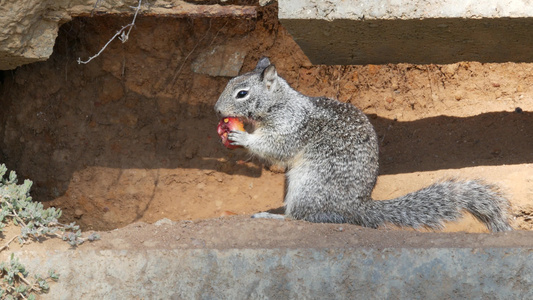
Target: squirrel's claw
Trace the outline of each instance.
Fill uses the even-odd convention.
[[[248,132],[244,131],[233,130],[229,132],[228,137],[229,142],[230,140],[230,145],[237,146],[241,146],[246,147],[247,143]]]

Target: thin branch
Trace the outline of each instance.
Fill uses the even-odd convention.
[[[209,26],[206,33],[205,34],[196,44],[193,48],[187,55],[183,61],[179,68],[174,75],[171,82],[170,83],[170,87],[173,87],[175,84],[177,79],[181,73],[181,71],[190,55],[194,54],[193,53],[203,40],[206,38],[210,31],[211,27],[211,20],[209,20]]]
[[[16,210],[11,203],[7,202],[6,203],[11,210],[12,210],[12,214],[9,214],[6,216],[10,216],[14,218],[15,220],[23,225],[23,227],[25,227],[27,226],[24,221],[20,218],[16,211]]]
[[[81,57],[77,59],[78,64],[86,64],[90,62],[92,60],[100,55],[115,38],[118,38],[123,43],[124,43],[128,40],[131,30],[135,24],[136,18],[141,8],[142,0],[139,0],[138,5],[137,7],[131,7],[136,9],[135,12],[133,19],[131,23],[122,27],[101,49],[98,53],[91,57],[87,60],[82,62]],[[129,28],[128,32],[126,34],[125,30],[127,29]]]
[[[34,284],[33,284],[26,279],[23,274],[20,273],[16,274],[18,275],[19,279],[23,281],[27,285],[30,290],[32,290],[34,286]],[[37,290],[38,291],[41,289]]]
[[[137,15],[141,8],[141,6],[142,0],[139,0],[138,6],[136,7],[130,7],[136,9],[131,25],[127,33],[127,34],[124,35],[124,34],[119,37],[123,44],[124,43],[128,40],[129,36],[130,33],[136,20]]]
[[[100,1],[101,0],[97,0],[95,3],[95,4],[91,12],[91,15],[90,16],[92,17],[94,13],[94,12],[96,9]]]
[[[214,42],[216,38],[217,38],[219,34],[225,27],[229,22],[229,19],[216,33],[211,42],[207,48],[210,48]]]
[[[8,248],[9,248],[10,243],[14,241],[17,237],[18,237],[20,236],[16,235],[3,246],[0,248],[0,252]]]

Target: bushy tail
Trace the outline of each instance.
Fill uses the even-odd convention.
[[[463,181],[449,180],[437,183],[423,189],[392,200],[376,201],[367,202],[365,209],[364,217],[368,224],[380,225],[384,223],[390,223],[400,226],[407,226],[417,228],[426,227],[437,229],[444,227],[443,222],[457,220],[462,216],[462,212],[466,211],[485,224],[493,232],[513,230],[508,222],[507,212],[510,205],[495,186],[489,185],[477,180]]]

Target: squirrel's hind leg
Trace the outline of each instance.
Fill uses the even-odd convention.
[[[253,214],[251,218],[257,218],[274,219],[283,220],[286,218],[285,215],[277,214],[266,212],[259,212],[261,213],[257,213]]]
[[[311,214],[306,216],[302,218],[295,218],[298,219],[303,219],[309,222],[318,223],[345,223],[347,222],[345,218],[339,214],[334,213],[330,213],[318,212],[320,213]],[[284,220],[288,218],[286,215],[270,213],[268,212],[259,212],[261,213],[256,213],[251,216],[251,218],[258,218],[271,219]]]

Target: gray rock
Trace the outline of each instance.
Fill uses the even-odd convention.
[[[217,76],[234,77],[238,75],[243,64],[246,53],[243,48],[236,45],[218,45],[201,53],[198,57],[192,64],[193,71],[200,74],[204,74],[212,76]]]

